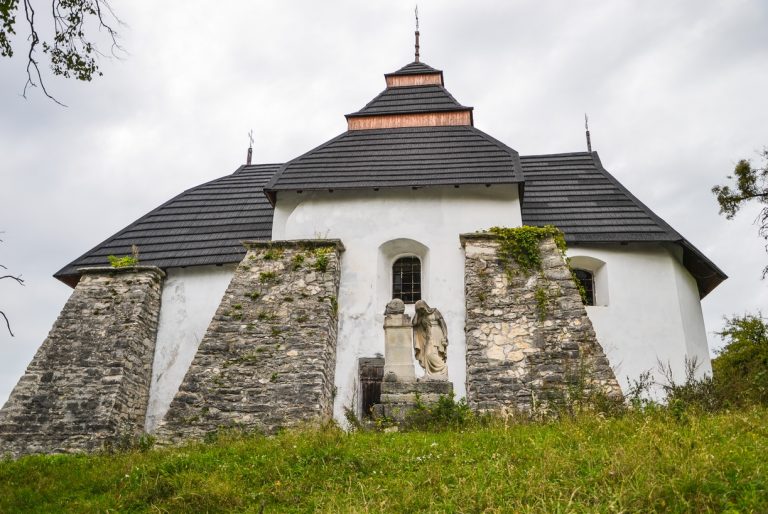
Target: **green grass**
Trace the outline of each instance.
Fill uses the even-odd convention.
[[[768,512],[768,408],[755,408],[727,413],[676,416],[663,409],[645,414],[633,413],[613,418],[586,416],[549,423],[504,425],[500,422],[459,432],[345,433],[333,428],[290,431],[271,438],[259,436],[221,436],[217,442],[175,448],[90,456],[38,456],[0,463],[0,512],[312,512],[654,512]]]

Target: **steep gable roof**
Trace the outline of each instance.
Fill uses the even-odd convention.
[[[78,268],[108,265],[107,255],[130,255],[132,243],[139,247],[141,264],[162,267],[205,265],[239,262],[245,254],[245,249],[240,242],[244,240],[271,239],[273,209],[262,193],[262,187],[278,168],[278,164],[241,166],[235,173],[189,189],[155,209],[82,255],[53,275],[73,287],[79,279]]]
[[[521,161],[526,178],[524,199],[521,207],[523,224],[536,226],[555,225],[563,231],[567,242],[571,244],[648,242],[669,242],[679,244],[683,249],[683,263],[696,279],[702,298],[728,277],[721,270],[681,235],[634,196],[603,167],[596,152],[522,156]]]

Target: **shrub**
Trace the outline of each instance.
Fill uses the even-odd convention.
[[[726,402],[734,406],[754,404],[768,405],[768,321],[760,313],[726,318],[726,327],[718,334],[726,343],[712,363],[714,380],[718,390]]]
[[[685,358],[685,381],[680,385],[673,380],[671,366],[660,363],[659,367],[666,381],[660,384],[665,394],[667,406],[675,416],[679,418],[683,410],[692,409],[708,412],[714,412],[724,407],[727,403],[720,387],[711,376],[704,376],[698,379],[694,376],[699,365],[696,359]]]
[[[401,425],[402,429],[407,430],[430,431],[441,431],[462,429],[477,424],[480,418],[470,409],[464,398],[456,402],[453,392],[447,396],[441,396],[436,404],[426,405],[420,401],[417,401],[416,407],[406,415],[405,419]]]

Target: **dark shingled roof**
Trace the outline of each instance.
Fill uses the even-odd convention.
[[[273,209],[262,192],[262,187],[278,168],[279,164],[241,166],[235,173],[203,184],[186,191],[160,206],[87,252],[53,275],[73,287],[79,279],[77,268],[108,265],[107,255],[130,255],[132,243],[139,247],[141,264],[167,267],[238,263],[246,253],[241,240],[271,239]]]
[[[727,277],[724,273],[676,231],[641,202],[604,169],[596,152],[590,153],[580,153],[522,156],[521,161],[526,180],[522,212],[523,224],[536,226],[555,225],[563,231],[568,244],[648,242],[675,242],[683,247],[683,262],[697,281],[702,298]]]
[[[463,106],[457,102],[451,94],[444,88],[438,85],[424,85],[420,86],[412,86],[388,88],[377,96],[358,112],[346,116],[351,117],[384,114],[413,113],[470,110],[472,108]]]
[[[448,185],[517,183],[523,181],[518,152],[471,126],[444,126],[348,131],[284,165],[264,188],[273,203],[277,191],[377,188],[384,187],[418,187]]]
[[[270,179],[278,185],[270,191],[298,189],[297,182],[305,189],[332,189],[488,183],[494,184],[517,182],[526,174],[521,217],[525,225],[543,226],[549,224],[560,227],[569,245],[670,242],[683,248],[683,263],[696,280],[702,298],[727,277],[695,247],[636,198],[604,169],[596,153],[573,153],[518,157],[516,152],[472,127],[432,127],[348,132],[285,165],[276,164],[243,166],[234,173],[188,190],[157,208],[89,251],[54,275],[73,287],[78,281],[78,267],[107,265],[107,255],[129,255],[131,243],[139,245],[141,264],[168,267],[236,263],[246,254],[241,240],[271,239],[273,209],[261,192]]]
[[[409,75],[424,74],[433,74],[438,73],[442,74],[442,70],[437,70],[422,62],[418,62],[414,61],[414,62],[408,64],[398,70],[394,72],[385,74],[385,76]]]

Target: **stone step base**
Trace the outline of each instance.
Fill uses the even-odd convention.
[[[372,410],[374,418],[380,418],[385,417],[399,422],[404,420],[407,416],[418,404],[429,405],[437,403],[441,396],[451,396],[453,392],[453,383],[446,381],[439,381],[435,380],[415,382],[385,381],[381,385],[381,403],[373,406]]]

